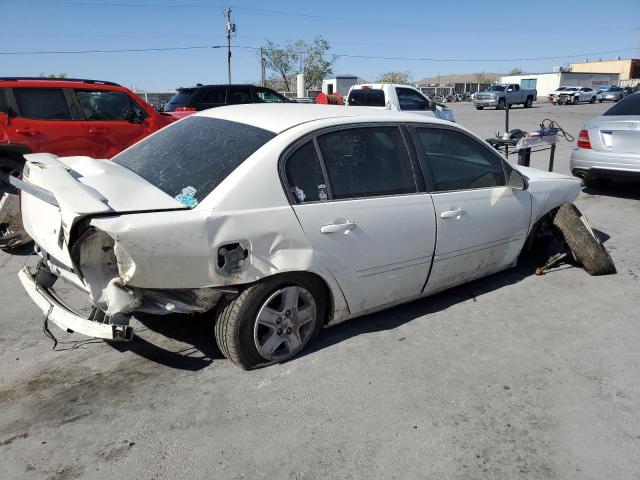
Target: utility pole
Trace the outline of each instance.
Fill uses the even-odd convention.
[[[260,66],[261,82],[261,86],[266,86],[265,83],[265,65],[266,61],[264,57],[263,51],[263,47],[260,47]]]
[[[228,53],[227,57],[228,71],[228,83],[231,84],[231,38],[232,34],[236,32],[236,27],[235,23],[231,19],[231,8],[227,7],[225,10],[225,15],[227,19],[226,24],[227,47]]]

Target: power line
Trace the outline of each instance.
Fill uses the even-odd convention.
[[[405,57],[385,56],[363,55],[343,53],[328,53],[327,55],[334,55],[338,57],[383,60],[416,61],[441,62],[514,62],[529,61],[552,60],[619,53],[637,50],[634,48],[613,50],[542,57],[498,58],[466,58],[462,59],[448,58],[422,57]],[[227,45],[214,45],[208,46],[165,47],[159,48],[121,49],[99,50],[52,51],[22,51],[0,52],[0,55],[29,55],[62,54],[116,53],[165,51],[178,50],[209,49],[217,49],[225,47]],[[233,45],[230,47],[258,51],[261,47]]]

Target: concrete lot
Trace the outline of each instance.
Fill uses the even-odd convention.
[[[42,316],[20,288],[15,274],[29,257],[0,254],[0,456],[1,478],[43,478],[388,479],[640,479],[640,333],[639,322],[640,252],[640,192],[636,185],[619,185],[607,190],[583,192],[578,203],[604,237],[619,270],[616,276],[591,277],[581,269],[563,266],[542,277],[532,276],[527,268],[511,270],[436,296],[324,330],[319,340],[292,362],[246,373],[222,359],[213,344],[213,331],[206,319],[162,319],[137,326],[140,337],[132,344],[118,349],[99,341],[72,343],[83,338],[53,330],[62,342],[57,352],[42,332]],[[528,111],[518,107],[511,112],[511,126],[531,130],[544,118],[554,119],[576,136],[582,122],[608,108],[611,104],[556,107],[540,103]],[[504,129],[504,111],[477,111],[467,104],[453,104],[457,120],[485,137]],[[563,143],[557,152],[557,170],[567,172],[571,145]],[[536,157],[532,166],[545,166],[546,157]]]

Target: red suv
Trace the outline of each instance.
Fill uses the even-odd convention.
[[[21,173],[25,153],[47,152],[62,156],[82,155],[100,159],[108,159],[146,136],[175,121],[170,115],[156,111],[131,91],[115,83],[95,80],[2,77],[0,81],[0,200],[7,188],[8,175]],[[7,246],[8,233],[13,227],[0,217],[0,247]],[[0,212],[7,207],[0,201]],[[14,193],[10,186],[9,193]]]

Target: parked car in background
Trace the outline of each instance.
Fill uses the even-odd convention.
[[[20,175],[24,164],[23,154],[45,152],[63,156],[84,155],[100,159],[109,159],[134,143],[174,121],[171,116],[157,112],[148,104],[128,89],[112,82],[80,79],[61,79],[14,77],[0,78],[0,197],[1,205],[0,212],[15,211],[6,195],[15,195],[16,191],[7,184],[9,175]],[[16,246],[28,240],[21,228],[20,218],[12,214],[12,222],[0,216],[0,248]]]
[[[516,84],[498,84],[490,86],[487,90],[475,94],[473,98],[473,102],[476,109],[481,110],[487,107],[494,107],[497,109],[504,109],[508,105],[522,104],[526,108],[530,108],[533,102],[537,100],[537,90],[533,89],[521,89],[520,85]]]
[[[381,83],[379,84],[364,84],[352,86],[349,91],[346,102],[347,106],[363,106],[372,107],[396,111],[404,111],[433,117],[454,122],[453,110],[442,104],[434,102],[417,89],[409,85]]]
[[[200,85],[194,87],[182,88],[177,88],[177,94],[165,104],[164,111],[169,113],[178,118],[190,115],[194,112],[216,107],[228,105],[255,103],[290,103],[289,99],[269,88],[246,84]]]
[[[570,168],[573,175],[581,178],[585,186],[602,186],[614,179],[620,179],[631,178],[640,179],[640,93],[634,93],[625,97],[601,115],[589,121],[580,132],[577,143],[577,147],[572,152],[570,163]]]
[[[548,102],[550,103],[554,102],[554,100],[558,95],[569,87],[563,86],[559,86],[555,91],[551,92],[548,96]]]
[[[302,350],[324,326],[419,298],[513,266],[533,233],[548,221],[555,222],[563,208],[571,214],[587,243],[597,241],[571,203],[581,190],[577,180],[561,174],[510,165],[484,141],[459,125],[412,113],[342,106],[284,104],[280,105],[242,105],[199,112],[132,146],[109,162],[98,162],[90,158],[32,154],[21,183],[23,218],[42,258],[37,270],[26,266],[18,276],[27,292],[52,323],[78,333],[111,340],[130,340],[134,334],[128,320],[134,314],[207,313],[221,353],[245,369],[287,360]],[[87,318],[73,312],[52,289],[59,277],[78,287],[94,306]]]
[[[555,97],[555,103],[564,105],[571,104],[576,104],[583,102],[596,103],[598,92],[590,87],[586,87],[570,86],[572,87],[567,87]]]
[[[616,102],[620,100],[626,96],[629,92],[621,87],[610,85],[598,90],[597,98],[599,102],[608,101],[612,101]]]

